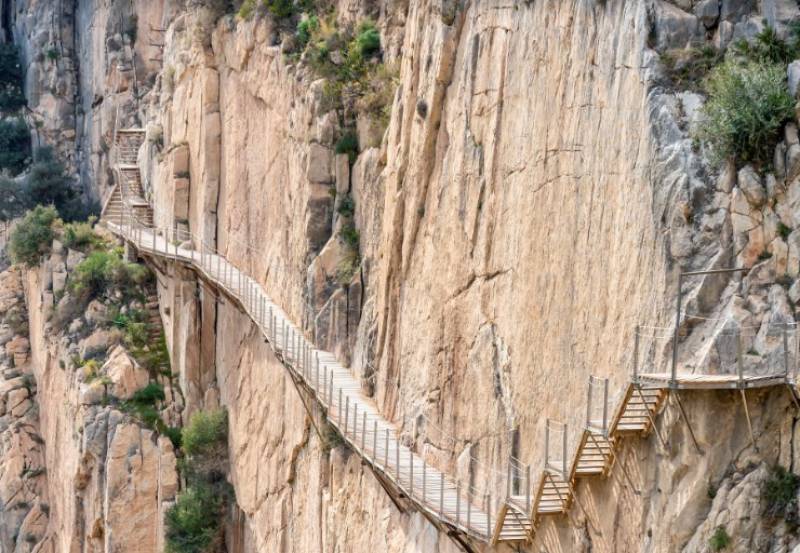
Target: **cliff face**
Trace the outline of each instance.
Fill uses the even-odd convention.
[[[398,74],[385,134],[366,116],[358,116],[359,153],[352,162],[337,150],[343,122],[326,107],[327,90],[306,61],[292,56],[291,38],[270,16],[220,17],[202,2],[78,2],[73,12],[33,2],[15,4],[17,40],[33,43],[29,14],[44,10],[73,15],[78,75],[46,69],[78,91],[60,111],[82,110],[73,147],[82,176],[104,196],[107,147],[113,125],[147,127],[147,140],[139,155],[145,193],[155,207],[156,222],[190,230],[257,279],[316,342],[349,362],[380,407],[431,462],[472,483],[504,471],[510,453],[537,469],[542,465],[545,418],[567,421],[572,440],[583,425],[588,375],[608,377],[615,393],[630,377],[634,325],[672,326],[678,271],[736,266],[753,268],[746,278],[692,278],[683,286],[689,312],[705,315],[687,322],[681,362],[722,364],[728,324],[759,328],[793,320],[800,263],[797,206],[797,127],[788,127],[771,176],[730,167],[712,170],[689,136],[704,98],[670,86],[662,54],[695,43],[723,47],[736,38],[754,36],[765,18],[783,33],[799,9],[791,2],[542,2],[340,1],[334,7],[341,27],[371,17],[381,30],[384,62]],[[173,366],[186,399],[184,415],[220,404],[229,410],[231,475],[237,506],[226,535],[228,551],[458,551],[457,545],[414,511],[401,512],[355,455],[320,438],[293,383],[247,317],[180,266],[157,265],[161,311]],[[762,519],[759,491],[770,463],[796,468],[795,421],[788,393],[747,392],[758,449],[752,446],[738,395],[694,391],[680,395],[701,453],[673,401],[659,419],[660,436],[625,442],[611,478],[582,485],[570,515],[548,519],[523,551],[703,551],[717,527],[726,525],[736,551],[789,551],[798,541],[790,525]],[[76,469],[52,465],[48,456],[53,551],[65,551],[90,531],[72,522],[102,519],[106,528],[116,528],[115,510],[71,503]],[[135,468],[130,456],[105,453],[91,467],[118,461],[152,484],[141,494],[167,493],[154,473],[171,451],[149,444],[147,432],[117,421],[103,451],[149,451]],[[48,347],[32,316],[32,348],[40,401],[55,401],[74,387],[43,353]],[[76,412],[55,409],[41,421],[46,447],[73,463],[91,448],[69,438]],[[357,270],[341,271],[348,260],[343,199],[351,199],[359,253]],[[142,495],[94,476],[90,489],[124,504]],[[775,351],[771,339],[760,329],[744,349]],[[158,525],[161,506],[147,501],[145,525]],[[64,117],[43,128],[72,129]],[[28,289],[41,289],[40,277],[30,274]],[[40,311],[39,300],[28,292],[29,310]],[[649,345],[663,355],[670,344],[665,341]],[[108,412],[90,424],[112,425]],[[144,539],[141,551],[159,550]]]

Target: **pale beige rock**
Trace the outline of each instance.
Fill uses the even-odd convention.
[[[135,392],[146,386],[149,381],[149,375],[147,370],[138,365],[130,356],[124,348],[120,346],[116,346],[108,353],[108,359],[100,369],[100,373],[106,375],[111,381],[111,394],[123,400],[131,398]]]

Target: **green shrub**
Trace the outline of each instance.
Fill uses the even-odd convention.
[[[293,0],[263,0],[264,5],[271,14],[277,18],[282,19],[290,17],[295,14],[295,6]]]
[[[9,221],[18,217],[25,213],[27,207],[27,197],[25,193],[25,187],[23,182],[17,180],[0,177],[0,221]]]
[[[184,452],[189,456],[201,456],[218,453],[220,445],[225,445],[227,441],[228,429],[227,413],[221,409],[208,411],[197,411],[191,418],[187,426],[183,428],[182,439]]]
[[[709,540],[709,546],[711,550],[716,552],[721,551],[727,548],[731,544],[731,539],[726,530],[723,526],[718,526],[713,534]]]
[[[800,476],[792,473],[780,465],[776,465],[770,469],[769,475],[762,485],[761,495],[766,515],[773,518],[795,519],[797,515],[797,493],[800,486]]]
[[[353,199],[351,195],[347,192],[342,198],[337,209],[337,212],[344,217],[352,217],[355,212],[355,204]]]
[[[221,541],[221,521],[223,517],[224,500],[213,488],[197,484],[190,487],[178,496],[175,504],[167,512],[165,517],[166,527],[166,553],[208,553],[215,550],[215,546]]]
[[[179,427],[173,427],[165,427],[162,433],[169,438],[173,445],[175,449],[181,448],[182,444],[182,429]]]
[[[347,246],[354,250],[358,250],[360,239],[360,235],[358,231],[352,223],[351,223],[342,226],[339,232],[339,236]]]
[[[9,238],[8,250],[11,258],[15,263],[24,263],[29,266],[37,265],[41,256],[49,252],[55,235],[53,226],[58,218],[56,210],[52,207],[38,206],[26,214],[24,218],[17,224]]]
[[[140,405],[154,405],[159,401],[165,401],[165,396],[163,388],[158,382],[151,382],[146,386],[136,391],[132,396],[131,401]]]
[[[307,45],[311,38],[313,33],[319,30],[320,23],[318,17],[314,15],[303,20],[298,23],[297,32],[296,34],[299,45],[303,48]]]
[[[73,180],[68,176],[65,166],[57,157],[52,148],[44,147],[38,150],[25,182],[26,188],[27,204],[31,206],[36,205],[54,205],[63,220],[69,222],[86,219],[95,212],[99,211],[97,205],[86,205],[73,185]]]
[[[790,43],[780,38],[774,28],[768,25],[756,35],[752,42],[742,39],[735,43],[733,49],[735,54],[758,63],[769,64],[781,64],[786,65],[800,55],[796,33]]]
[[[69,278],[68,289],[76,296],[86,299],[90,299],[97,296],[111,287],[115,287],[128,297],[135,295],[136,289],[146,283],[150,277],[150,272],[145,266],[124,261],[117,251],[96,251],[91,253],[80,263],[76,266]]]
[[[101,246],[103,243],[102,239],[94,232],[93,226],[96,221],[96,217],[91,217],[86,221],[69,223],[65,225],[62,234],[62,240],[64,245],[68,248],[85,252],[90,249]]]
[[[710,46],[698,48],[670,50],[661,54],[661,60],[664,64],[668,76],[677,89],[699,90],[703,81],[710,71],[722,61],[722,53]]]
[[[741,163],[765,164],[770,160],[782,126],[793,114],[794,102],[789,93],[784,69],[776,65],[765,65],[752,62],[742,64],[729,60],[712,71],[707,81],[709,99],[703,109],[704,121],[696,137],[710,145],[712,159],[717,163],[732,157]]]
[[[352,130],[348,130],[338,139],[335,145],[335,154],[347,154],[351,163],[353,163],[358,154],[359,146],[357,134]]]
[[[23,82],[23,72],[18,50],[15,45],[8,43],[0,43],[0,112],[8,113],[17,111],[21,108],[25,106],[26,103],[22,88]]]
[[[16,175],[25,169],[29,161],[31,148],[30,139],[30,133],[23,119],[18,117],[0,120],[0,171],[5,170],[9,171],[12,175]]]
[[[358,32],[353,42],[353,46],[360,57],[365,59],[380,53],[381,47],[380,33],[372,22],[367,21],[360,24]]]

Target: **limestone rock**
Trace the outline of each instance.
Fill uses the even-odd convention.
[[[83,253],[76,250],[68,250],[68,252],[66,260],[66,264],[68,271],[74,270],[77,265],[85,259],[86,255]]]
[[[106,352],[111,344],[112,335],[108,330],[100,328],[96,330],[86,338],[82,339],[78,345],[79,356],[83,359],[90,359]]]
[[[788,65],[787,73],[789,89],[791,95],[796,98],[798,91],[798,87],[800,84],[800,60],[795,60]]]
[[[138,365],[128,354],[125,349],[120,346],[116,346],[109,353],[108,359],[99,371],[111,380],[111,392],[114,396],[124,400],[132,397],[134,393],[147,385],[149,381],[149,375],[147,370]]]
[[[749,203],[755,207],[761,206],[766,199],[765,190],[757,173],[752,167],[748,165],[741,169],[738,174],[738,185],[746,197]]]

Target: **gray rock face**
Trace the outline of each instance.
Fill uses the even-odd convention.
[[[746,15],[750,14],[756,7],[756,0],[721,0],[720,16],[722,20],[733,21],[737,20]]]
[[[787,71],[788,84],[790,93],[793,97],[797,96],[798,89],[798,85],[800,85],[800,60],[795,60],[789,64]]]
[[[684,48],[703,39],[705,29],[696,16],[666,2],[658,2],[655,12],[654,31],[656,47],[659,51],[677,48]]]
[[[694,13],[700,20],[707,29],[711,28],[718,22],[720,15],[720,5],[719,0],[703,0],[695,6]]]
[[[765,189],[761,182],[760,178],[753,168],[754,167],[748,165],[741,169],[738,174],[738,180],[739,186],[750,204],[754,206],[759,206],[763,204],[766,199]]]

